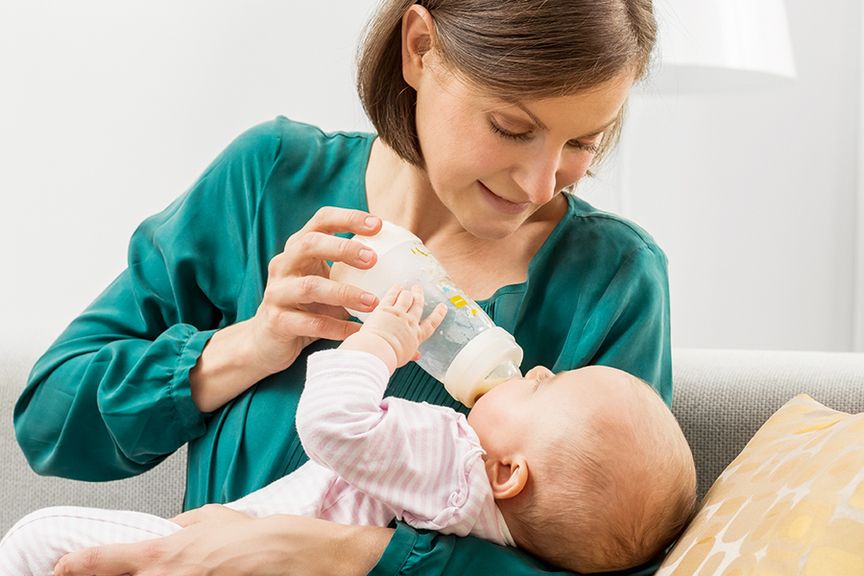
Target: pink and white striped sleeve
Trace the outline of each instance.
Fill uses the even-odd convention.
[[[298,406],[296,420],[299,437],[310,459],[334,471],[352,486],[392,508],[395,516],[416,527],[463,535],[470,533],[501,543],[496,509],[482,459],[483,452],[476,435],[462,415],[449,408],[383,396],[390,375],[382,361],[371,354],[355,351],[330,350],[313,354],[308,358],[307,382]]]

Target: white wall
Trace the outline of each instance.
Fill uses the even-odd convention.
[[[0,346],[40,350],[124,268],[127,240],[139,221],[162,208],[183,191],[230,140],[250,126],[283,114],[331,129],[368,129],[353,88],[353,55],[359,32],[375,0],[340,0],[336,3],[288,1],[225,2],[156,0],[140,3],[88,0],[72,1],[0,2],[0,276]]]
[[[352,60],[356,39],[374,0],[341,0],[329,3],[264,0],[239,3],[158,0],[135,4],[98,0],[38,1],[0,3],[0,319],[0,347],[40,351],[124,266],[126,242],[137,223],[176,197],[238,132],[281,113],[331,129],[367,129],[353,90]],[[859,39],[863,28],[858,0],[788,1],[798,75],[795,86],[774,92],[704,95],[635,101],[626,138],[630,215],[654,234],[670,255],[673,303],[673,339],[676,345],[847,350],[852,348],[855,211],[861,154],[858,150],[862,50]],[[615,205],[616,175],[609,165],[588,192],[599,204]]]
[[[862,9],[858,0],[832,0],[816,3],[805,0],[786,1],[797,69],[797,80],[749,91],[634,97],[622,151],[629,200],[628,215],[647,228],[664,247],[670,260],[674,344],[702,347],[852,350],[855,329],[862,317],[855,319],[856,207],[862,157],[858,145],[861,128]],[[592,193],[617,207],[618,183],[614,175]]]
[[[857,280],[854,287],[855,311],[853,315],[854,329],[854,350],[864,353],[864,10],[861,10],[859,21],[862,32],[859,36],[860,40],[859,60],[859,123],[858,146],[858,186],[857,209]]]

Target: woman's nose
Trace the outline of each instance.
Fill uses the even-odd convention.
[[[557,183],[560,160],[560,155],[545,154],[545,155],[527,159],[519,168],[514,175],[514,180],[526,195],[528,201],[536,205],[544,204],[553,198],[557,189]]]

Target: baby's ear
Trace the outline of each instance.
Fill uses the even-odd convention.
[[[495,500],[511,499],[521,493],[527,483],[529,472],[526,459],[520,455],[514,457],[500,460],[489,458],[485,464]]]

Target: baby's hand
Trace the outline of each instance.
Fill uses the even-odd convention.
[[[366,319],[359,331],[346,339],[339,348],[365,351],[376,355],[384,361],[391,373],[409,361],[419,358],[417,351],[420,344],[430,337],[440,324],[446,314],[446,307],[442,302],[426,318],[421,320],[424,302],[423,289],[419,286],[413,286],[409,291],[397,285],[390,288],[376,308]]]

